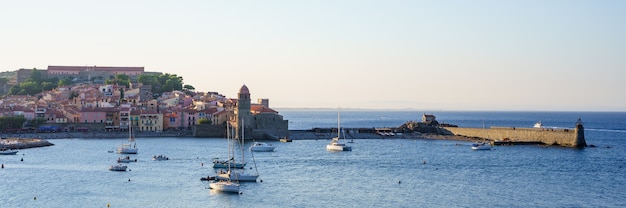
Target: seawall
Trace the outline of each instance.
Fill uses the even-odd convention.
[[[579,122],[574,129],[535,128],[498,127],[484,128],[470,128],[448,127],[444,127],[444,129],[455,135],[471,137],[477,137],[492,141],[498,141],[521,142],[519,143],[528,142],[539,142],[548,145],[557,145],[569,147],[585,147],[586,143],[584,135],[584,129],[581,122]]]

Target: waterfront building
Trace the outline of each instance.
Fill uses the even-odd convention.
[[[252,104],[251,101],[250,92],[247,86],[243,85],[239,91],[233,118],[230,122],[238,129],[237,136],[241,131],[242,122],[244,122],[244,129],[246,138],[271,139],[275,139],[289,136],[288,125],[288,120],[284,120],[282,116],[278,114],[278,112],[270,108],[269,107],[269,99],[257,99],[262,103],[258,104]]]

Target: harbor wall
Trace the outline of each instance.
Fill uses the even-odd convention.
[[[549,145],[558,145],[570,147],[582,147],[586,146],[584,135],[584,130],[581,124],[578,124],[575,129],[565,129],[543,128],[527,128],[505,127],[477,128],[444,127],[444,129],[455,135],[471,137],[477,137],[492,141],[532,142],[540,142]]]

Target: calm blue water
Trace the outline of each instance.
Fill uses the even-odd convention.
[[[214,138],[138,138],[139,154],[135,156],[140,162],[129,164],[130,172],[113,172],[106,170],[120,155],[106,152],[122,142],[120,139],[51,139],[55,146],[21,150],[16,156],[0,156],[0,162],[6,166],[0,170],[0,181],[4,188],[0,193],[0,207],[106,207],[107,203],[114,207],[383,207],[626,207],[626,113],[518,112],[425,112],[435,114],[440,121],[464,126],[481,127],[484,121],[486,126],[531,126],[540,119],[545,126],[572,127],[580,116],[585,124],[587,142],[599,147],[578,149],[556,147],[518,146],[499,146],[490,151],[472,151],[466,142],[429,140],[356,140],[352,152],[327,152],[324,147],[328,140],[308,140],[289,143],[272,142],[277,148],[275,152],[255,153],[254,157],[262,182],[242,184],[240,195],[216,193],[207,188],[209,184],[198,179],[214,172],[210,165],[212,157],[223,157],[226,153],[226,140]],[[341,118],[343,127],[396,127],[409,120],[420,120],[423,112],[400,112],[342,111]],[[285,110],[280,112],[289,121],[290,129],[309,129],[313,127],[336,127],[337,111],[321,111],[311,112]],[[170,161],[153,161],[149,159],[157,153],[169,156]],[[250,167],[254,165],[249,151],[245,153]]]

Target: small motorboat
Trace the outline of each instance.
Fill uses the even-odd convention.
[[[0,151],[0,155],[16,155],[18,151],[16,150],[11,150],[3,149],[1,150]]]
[[[275,151],[273,150],[277,147],[263,142],[255,142],[251,145],[250,149],[251,151],[260,152],[268,152]]]
[[[117,162],[120,163],[124,163],[137,162],[137,159],[132,159],[128,156],[127,156],[123,158],[118,158]]]
[[[216,180],[216,177],[214,176],[206,176],[208,177],[203,177],[199,179],[202,181],[211,181]]]
[[[109,169],[111,171],[126,171],[127,167],[126,165],[118,164],[114,165],[109,166],[108,170]]]
[[[169,160],[169,158],[163,155],[160,155],[156,156],[156,155],[152,157],[152,160],[159,161],[165,160]]]

